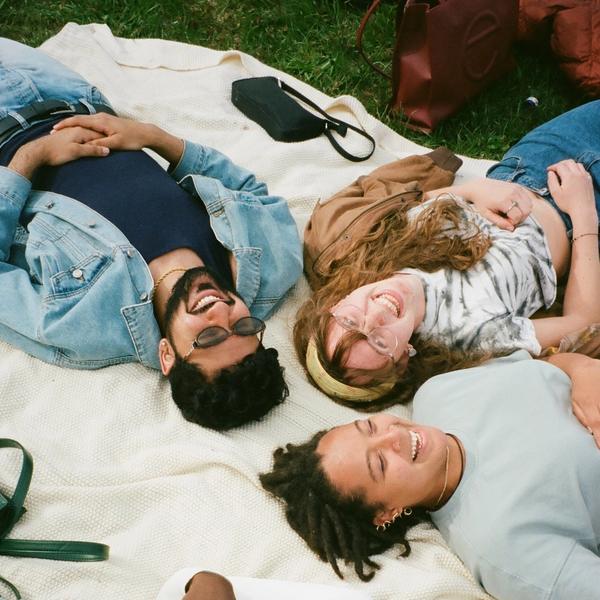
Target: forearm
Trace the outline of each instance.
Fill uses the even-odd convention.
[[[147,141],[144,145],[157,153],[166,160],[174,167],[180,160],[184,150],[184,143],[182,139],[172,135],[157,126],[148,124],[144,124],[147,129]]]
[[[466,183],[461,185],[454,185],[436,189],[424,192],[423,197],[424,200],[428,200],[436,198],[443,194],[452,194],[463,197],[465,200],[470,201],[468,197],[469,188]]]
[[[573,225],[573,242],[571,248],[571,257],[570,270],[563,303],[563,316],[572,317],[576,323],[574,329],[600,321],[600,270],[600,264],[597,235],[583,235],[589,233],[596,234],[598,230],[598,218],[594,208],[593,212],[589,211],[572,217]]]
[[[7,166],[12,170],[31,181],[35,172],[44,163],[43,154],[39,145],[35,141],[24,145],[19,148]]]

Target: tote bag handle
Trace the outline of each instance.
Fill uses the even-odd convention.
[[[4,504],[0,511],[0,555],[80,562],[107,560],[109,553],[109,546],[100,543],[75,541],[39,540],[26,540],[4,539],[10,532],[19,519],[25,512],[24,503],[30,484],[33,472],[33,461],[30,453],[17,441],[5,438],[0,438],[0,448],[11,448],[19,450],[22,456],[22,462],[20,474],[15,488],[11,497],[5,498],[0,494],[0,500],[4,500]],[[19,591],[12,583],[1,577],[0,581],[12,591],[17,599],[21,598]]]

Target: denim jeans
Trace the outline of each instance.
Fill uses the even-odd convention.
[[[41,51],[8,39],[0,38],[0,119],[12,114],[21,124],[24,130],[30,126],[21,116],[12,112],[32,103],[49,99],[60,99],[69,102],[83,101],[87,103],[100,103],[111,105],[101,92],[76,73]]]
[[[559,212],[570,236],[572,232],[572,223],[568,215],[559,209],[550,194],[547,185],[547,167],[559,161],[571,158],[581,163],[592,176],[597,210],[600,215],[600,99],[575,108],[534,129],[507,151],[502,160],[488,170],[487,177],[521,184],[548,200]]]

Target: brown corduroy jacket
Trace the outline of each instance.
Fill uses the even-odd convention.
[[[334,261],[347,255],[361,240],[387,213],[396,209],[409,199],[418,199],[424,192],[451,185],[462,161],[446,148],[439,148],[427,154],[409,156],[378,168],[367,175],[359,177],[356,181],[315,207],[304,233],[304,269],[313,290],[319,288],[331,274],[331,266]]]

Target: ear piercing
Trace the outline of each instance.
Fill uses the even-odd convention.
[[[413,513],[412,508],[408,507],[410,508],[405,508],[400,511],[396,511],[392,516],[391,519],[386,521],[381,524],[376,525],[376,530],[379,532],[383,532],[387,530],[395,521],[398,517],[402,518],[404,516],[409,516]]]

